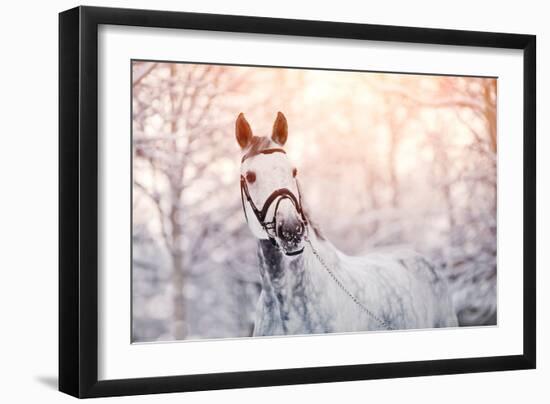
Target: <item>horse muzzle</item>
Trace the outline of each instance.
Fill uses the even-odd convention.
[[[304,221],[298,215],[291,201],[290,200],[286,201],[283,199],[279,204],[275,214],[275,235],[280,248],[283,250],[286,255],[297,255],[303,251],[306,228]]]

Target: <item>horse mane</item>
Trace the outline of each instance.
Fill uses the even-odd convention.
[[[302,205],[302,209],[306,218],[308,224],[313,230],[316,236],[319,240],[326,240],[323,234],[320,229],[319,225],[314,221],[311,219],[311,215],[309,213],[308,209],[306,208]]]

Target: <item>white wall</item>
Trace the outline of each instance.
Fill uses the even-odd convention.
[[[57,357],[57,13],[78,4],[72,1],[59,1],[55,4],[35,1],[4,2],[2,7],[0,81],[0,137],[1,141],[0,162],[1,183],[0,212],[1,257],[0,262],[0,364],[1,379],[0,397],[4,402],[68,402],[70,398],[56,391]],[[187,402],[191,403],[232,402],[294,402],[301,400],[331,403],[347,398],[360,401],[454,403],[509,400],[515,402],[529,397],[529,402],[542,402],[548,399],[547,383],[550,377],[550,353],[546,343],[550,336],[547,308],[550,304],[550,277],[545,269],[550,265],[550,233],[542,228],[549,224],[550,214],[542,207],[550,205],[550,188],[548,178],[550,160],[540,152],[549,148],[550,119],[546,113],[550,107],[549,89],[550,79],[542,73],[550,70],[550,27],[547,22],[547,12],[542,1],[523,1],[506,4],[498,1],[391,1],[375,2],[339,0],[326,3],[284,0],[266,2],[247,0],[220,1],[208,0],[166,1],[91,1],[88,5],[162,9],[400,25],[530,33],[538,35],[538,174],[538,240],[539,369],[526,371],[403,379],[211,392],[148,396],[113,400],[131,402]]]

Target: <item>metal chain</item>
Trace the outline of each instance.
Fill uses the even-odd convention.
[[[313,246],[310,240],[306,237],[306,241],[309,245],[314,255],[323,267],[338,286],[345,294],[349,296],[354,303],[369,316],[378,322],[380,325],[388,330],[393,330],[393,328],[386,322],[382,320],[364,305],[346,288],[324,261]]]

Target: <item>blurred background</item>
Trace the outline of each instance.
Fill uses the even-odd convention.
[[[256,305],[260,290],[255,239],[249,231],[242,212],[239,188],[240,150],[234,136],[234,122],[239,112],[244,112],[256,135],[269,135],[278,110],[284,112],[290,126],[286,152],[298,170],[304,200],[312,216],[329,240],[344,252],[357,255],[381,248],[409,246],[429,257],[449,283],[461,326],[496,324],[497,301],[496,234],[496,186],[497,142],[496,115],[497,79],[482,78],[392,74],[146,62],[133,63],[133,222],[132,341],[139,342],[251,336]]]

